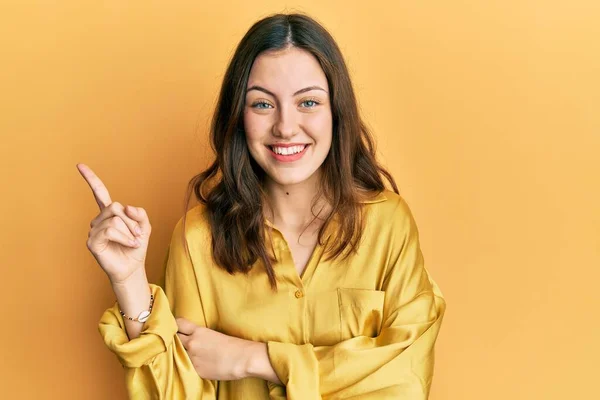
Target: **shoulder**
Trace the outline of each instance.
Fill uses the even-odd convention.
[[[410,206],[402,195],[398,194],[391,190],[385,189],[370,201],[366,202],[367,216],[367,224],[377,231],[393,231],[394,233],[416,231],[416,224]]]
[[[401,215],[407,215],[412,213],[407,202],[402,195],[398,194],[390,190],[386,189],[374,196],[373,196],[368,200],[363,201],[362,203],[373,209],[383,213],[389,214],[390,213]]]
[[[204,204],[199,204],[186,211],[185,215],[180,216],[173,230],[173,237],[176,241],[178,237],[183,237],[184,221],[185,219],[185,236],[190,243],[190,239],[205,239],[210,237],[210,226],[208,218],[207,209]]]

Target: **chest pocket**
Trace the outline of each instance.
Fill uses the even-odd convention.
[[[345,340],[362,335],[370,337],[375,337],[380,333],[382,325],[383,311],[385,292],[377,290],[348,288],[337,288],[339,311],[339,322],[341,336],[341,340]]]

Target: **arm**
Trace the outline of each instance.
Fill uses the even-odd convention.
[[[118,310],[118,302],[104,312],[99,323],[99,331],[105,344],[116,356],[126,371],[126,387],[130,398],[182,399],[189,398],[209,400],[216,399],[217,381],[205,380],[199,377],[176,333],[178,329],[174,316],[182,316],[201,326],[206,326],[200,295],[197,286],[193,266],[187,255],[182,239],[182,220],[180,219],[173,232],[165,263],[165,289],[150,283],[149,288],[154,297],[153,309],[148,320],[142,326],[139,336],[129,340],[124,321]]]
[[[277,375],[270,361],[268,353],[268,344],[261,342],[255,342],[249,341],[247,347],[248,358],[246,361],[244,368],[244,377],[256,377],[279,385],[283,384]]]
[[[310,343],[301,345],[271,341],[267,343],[268,356],[273,370],[286,387],[289,400],[335,399],[358,396],[362,399],[391,399],[408,398],[416,400],[428,398],[434,368],[434,347],[446,306],[441,292],[425,268],[419,242],[417,228],[406,203],[401,201],[395,215],[400,219],[399,228],[393,239],[397,250],[391,254],[389,269],[386,273],[382,288],[385,292],[385,299],[382,328],[378,337],[358,336],[331,346],[314,346]],[[269,368],[264,359],[257,358],[257,374],[270,374]]]
[[[116,295],[118,306],[129,316],[137,316],[140,311],[149,309],[150,299],[151,292],[147,278],[145,268],[140,268],[124,283],[114,283],[111,281],[113,291]],[[130,340],[139,337],[143,326],[141,323],[124,318],[127,335]]]

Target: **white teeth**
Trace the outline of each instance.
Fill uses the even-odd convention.
[[[306,145],[298,145],[300,146],[284,147],[278,147],[272,146],[273,150],[276,154],[285,155],[290,155],[298,153],[304,150],[304,149]]]

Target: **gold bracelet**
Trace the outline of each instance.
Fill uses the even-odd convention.
[[[137,318],[133,318],[125,315],[124,311],[119,310],[120,313],[123,317],[136,322],[140,322],[143,323],[147,321],[149,317],[152,310],[153,302],[153,294],[151,294],[151,298],[150,303],[149,310],[145,310],[140,313]]]

